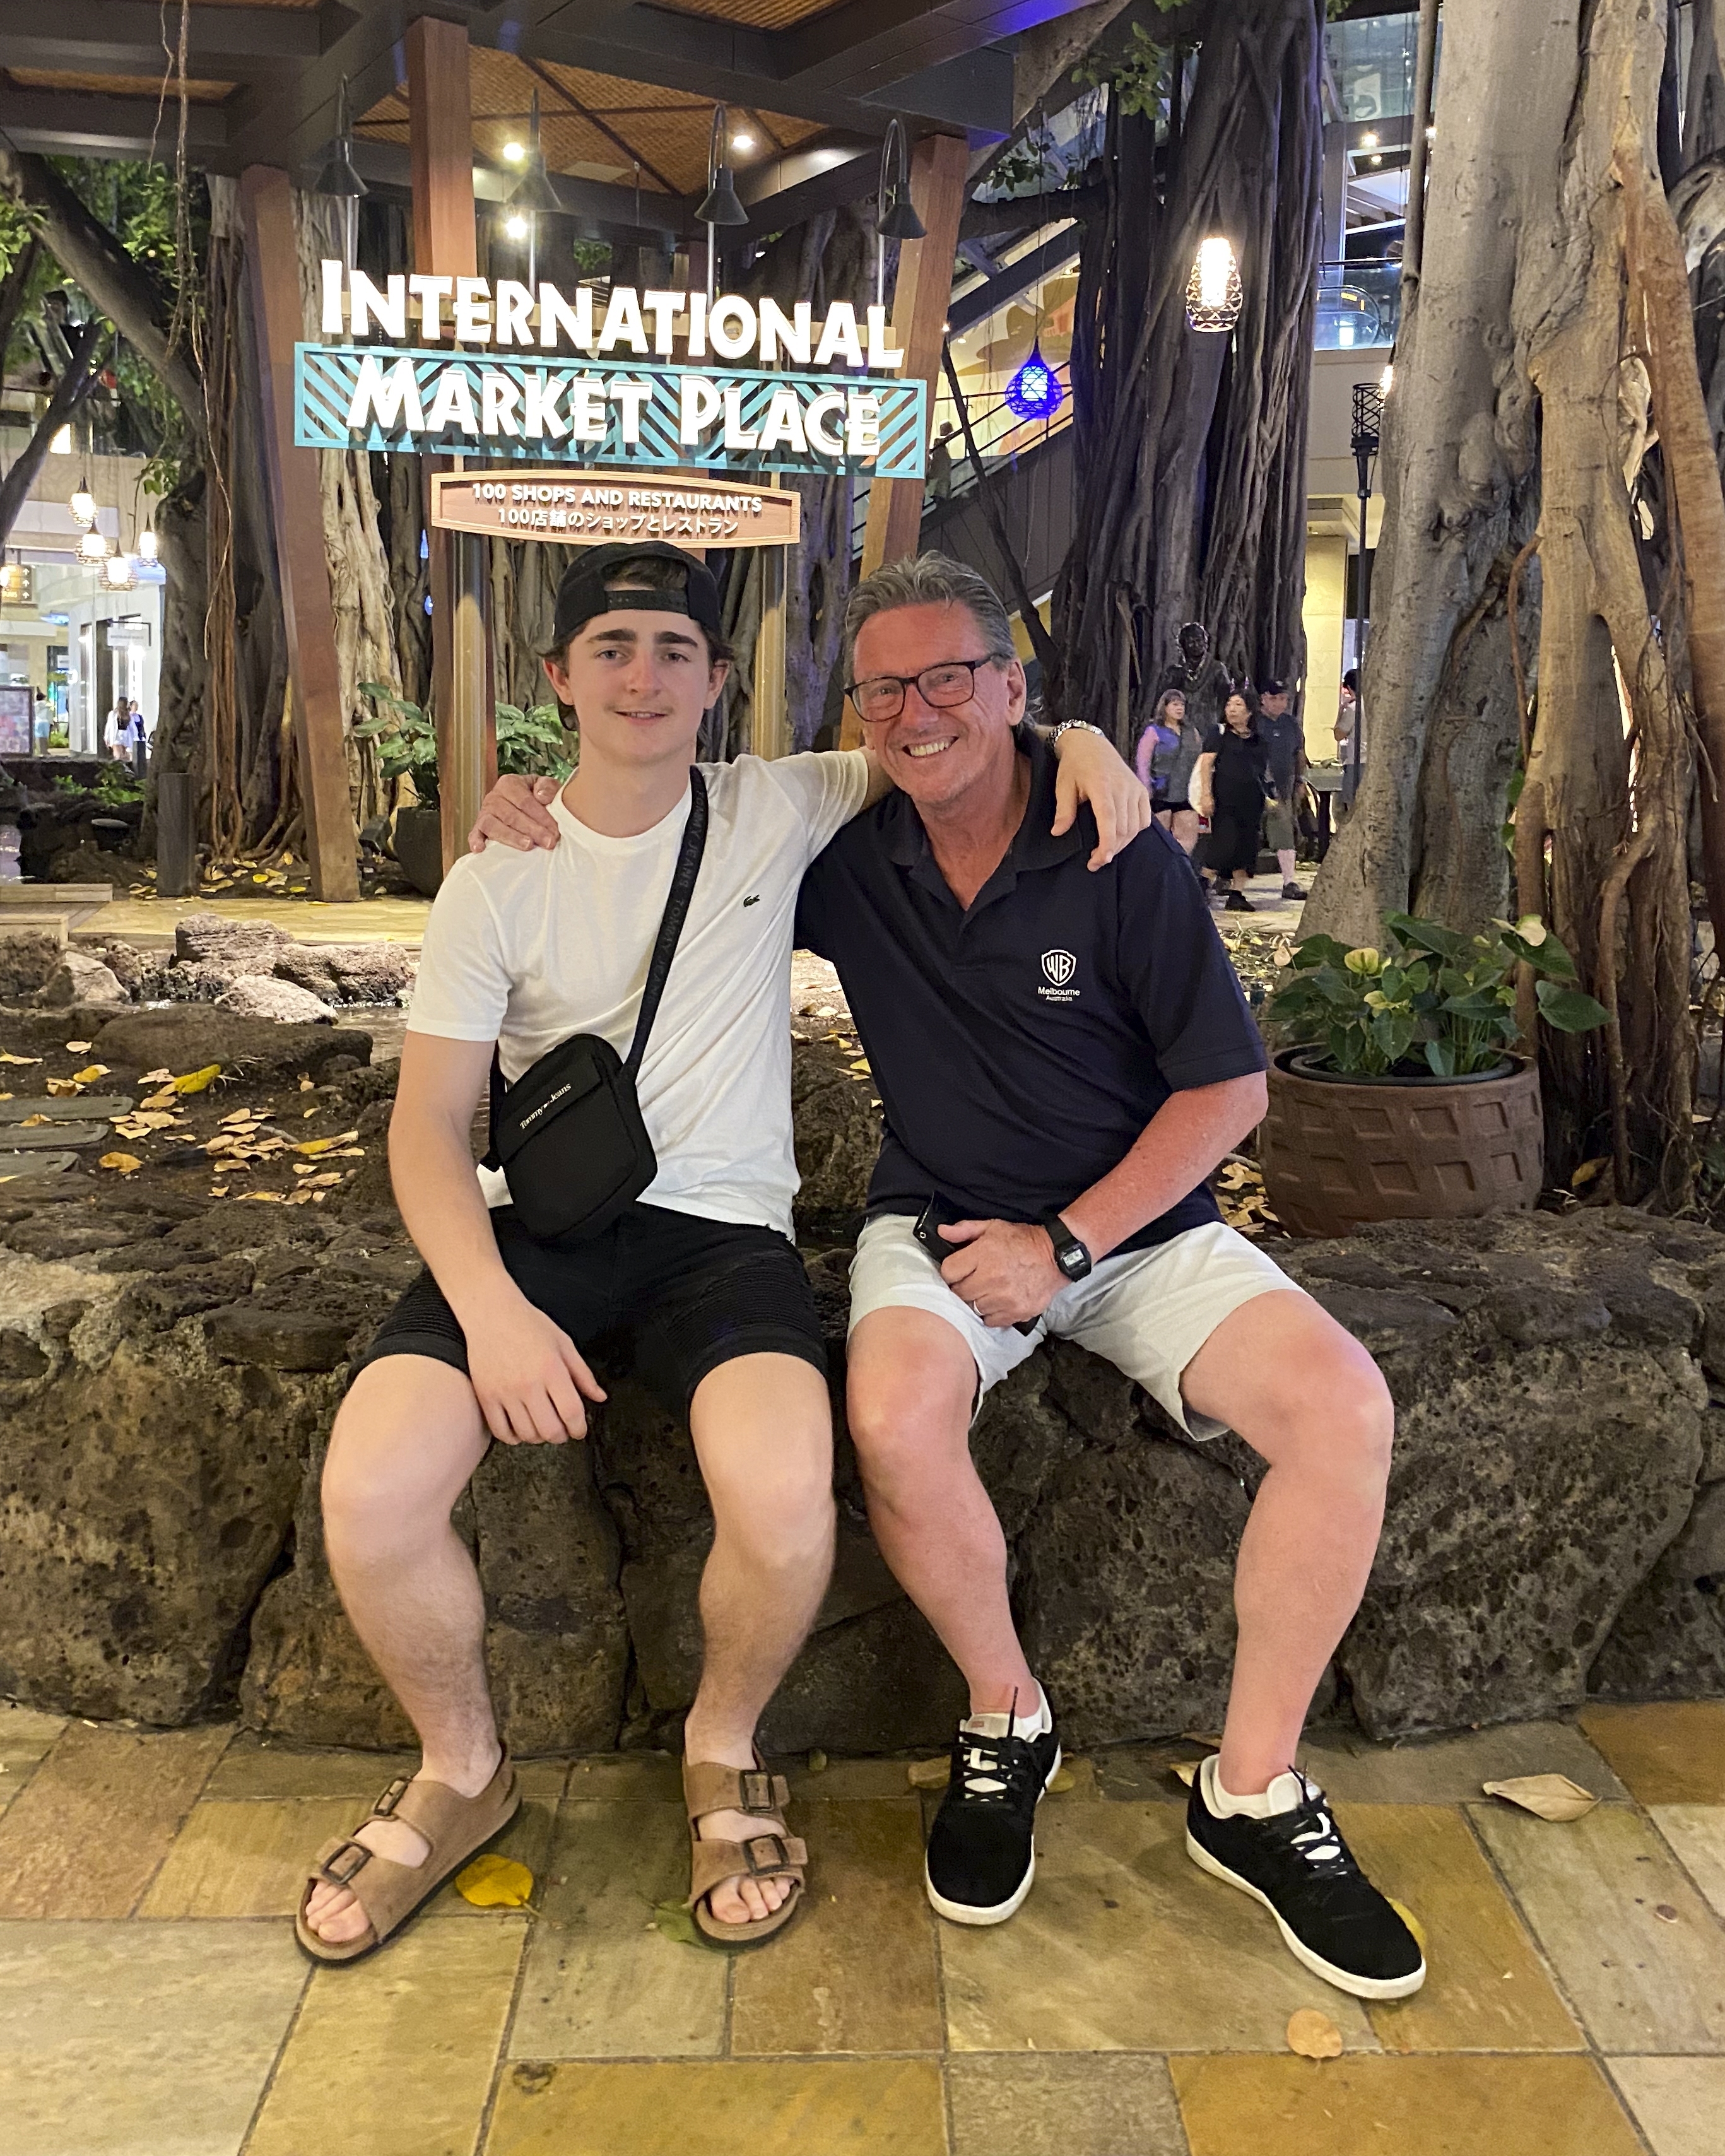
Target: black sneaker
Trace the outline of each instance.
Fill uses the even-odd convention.
[[[1228,893],[1225,901],[1225,910],[1230,911],[1254,912],[1258,910],[1247,898],[1242,891],[1232,890]]]
[[[1284,901],[1302,901],[1309,895],[1305,888],[1291,880],[1282,886],[1281,896]]]
[[[952,1750],[950,1780],[930,1835],[924,1876],[929,1901],[938,1913],[953,1922],[974,1926],[996,1925],[1011,1917],[1026,1899],[1034,1876],[1034,1823],[1035,1810],[1062,1760],[1055,1729],[1029,1738],[983,1733],[960,1727]],[[1008,1716],[975,1717],[1009,1729]]]
[[[1402,1917],[1364,1876],[1340,1835],[1322,1790],[1296,1769],[1277,1778],[1271,1789],[1294,1781],[1301,1799],[1293,1808],[1260,1820],[1238,1815],[1219,1818],[1209,1810],[1204,1789],[1217,1769],[1212,1753],[1192,1783],[1187,1823],[1187,1851],[1201,1869],[1253,1896],[1272,1912],[1288,1949],[1312,1973],[1347,1993],[1371,2000],[1408,1996],[1422,1987],[1426,1972],[1420,1947]]]

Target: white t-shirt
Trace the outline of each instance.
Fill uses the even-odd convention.
[[[870,779],[865,756],[854,750],[703,766],[711,815],[701,867],[636,1086],[659,1168],[642,1201],[712,1219],[771,1226],[788,1236],[796,1187],[790,1106],[789,978],[797,891],[807,865],[863,804]],[[626,1057],[689,812],[689,793],[649,832],[624,839],[593,832],[555,799],[559,845],[525,853],[496,844],[456,863],[438,893],[427,927],[408,1024],[411,1031],[455,1040],[498,1042],[504,1077],[511,1083],[549,1050],[577,1033],[598,1034]],[[490,1206],[510,1202],[502,1173],[479,1171]]]

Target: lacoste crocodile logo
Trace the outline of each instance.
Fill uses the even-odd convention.
[[[746,908],[759,902],[761,894],[756,893],[745,897],[742,905]]]

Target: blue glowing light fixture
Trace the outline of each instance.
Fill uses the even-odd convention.
[[[1023,420],[1050,418],[1064,402],[1064,393],[1055,371],[1040,354],[1040,339],[1034,342],[1032,351],[1010,380],[1004,394],[1006,403],[1014,414]]]

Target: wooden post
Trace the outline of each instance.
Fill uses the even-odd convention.
[[[437,729],[443,857],[446,870],[459,857],[482,797],[495,776],[495,745],[491,745],[491,675],[486,607],[485,541],[427,528],[432,614],[432,700]],[[407,38],[414,269],[422,275],[457,277],[477,275],[468,33],[464,25],[421,15],[408,26]],[[460,459],[426,459],[426,473],[459,468]]]
[[[317,452],[294,442],[294,346],[305,334],[291,185],[285,172],[255,165],[243,171],[240,183],[264,413],[262,425],[281,596],[290,654],[295,739],[312,891],[323,901],[354,901],[359,897],[356,837],[350,801],[333,608],[323,536]]]
[[[927,383],[931,418],[945,343],[945,324],[951,296],[952,266],[966,190],[968,150],[961,138],[935,134],[923,138],[913,148],[911,162],[911,197],[927,235],[921,241],[905,241],[901,248],[892,320],[895,340],[907,355],[900,379],[920,378]],[[865,576],[885,562],[916,552],[920,531],[926,483],[923,479],[876,480],[870,482],[861,567]],[[850,748],[861,742],[861,726],[847,699],[843,710],[840,744]]]
[[[922,379],[927,386],[931,415],[940,372],[955,254],[968,168],[968,148],[961,138],[935,134],[916,144],[911,160],[911,200],[927,232],[925,239],[902,243],[891,321],[896,341],[906,354],[900,380]],[[926,483],[922,480],[875,480],[871,481],[862,562],[863,573],[916,551]]]
[[[790,752],[786,678],[786,549],[775,544],[760,550],[762,582],[760,619],[754,646],[749,747],[752,753],[768,760],[780,757]],[[780,483],[775,477],[768,483],[777,490]]]

